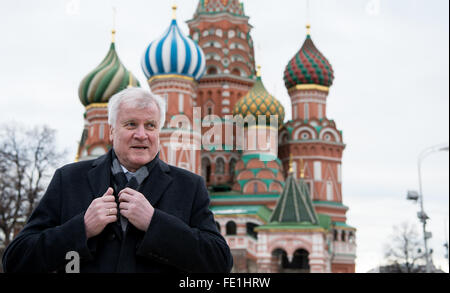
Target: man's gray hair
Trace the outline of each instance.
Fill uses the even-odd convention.
[[[127,88],[117,93],[111,97],[108,103],[108,123],[110,126],[115,127],[115,125],[119,108],[122,103],[133,106],[137,108],[146,108],[150,107],[154,103],[159,109],[160,117],[159,126],[159,130],[164,126],[166,113],[166,103],[164,99],[159,96],[141,88],[131,87],[132,88]]]

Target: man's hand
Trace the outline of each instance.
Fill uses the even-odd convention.
[[[107,224],[117,221],[117,206],[113,192],[113,188],[109,187],[103,196],[96,199],[92,201],[85,214],[84,218],[86,233],[88,239],[97,235],[101,233]]]
[[[154,208],[141,192],[139,192],[130,188],[125,188],[119,192],[119,203],[120,214],[125,217],[137,228],[145,232],[148,228],[151,220],[154,213]]]

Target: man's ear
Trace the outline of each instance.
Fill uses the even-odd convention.
[[[114,129],[110,124],[110,131],[109,135],[110,133],[109,138],[110,142],[113,142],[114,136]]]

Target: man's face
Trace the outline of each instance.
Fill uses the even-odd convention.
[[[111,138],[114,150],[121,164],[129,171],[134,172],[141,167],[154,159],[159,150],[159,127],[160,115],[159,110],[155,103],[152,103],[150,107],[144,108],[138,108],[122,103],[119,107],[115,124],[111,129]]]

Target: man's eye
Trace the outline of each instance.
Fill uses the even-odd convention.
[[[154,123],[147,123],[146,126],[147,129],[154,129],[156,127]]]
[[[128,122],[124,125],[127,127],[134,127],[136,124],[133,122]]]

